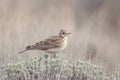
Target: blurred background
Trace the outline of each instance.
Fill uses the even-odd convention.
[[[91,62],[99,65],[103,65],[106,69],[110,70],[114,68],[119,64],[120,64],[120,0],[33,0],[0,0],[0,64],[13,63],[17,62],[16,61],[28,59],[33,57],[34,56],[42,55],[45,52],[39,51],[29,51],[19,55],[17,53],[22,50],[27,46],[44,39],[45,38],[52,35],[57,35],[61,29],[64,29],[72,33],[69,37],[68,41],[68,45],[62,55],[64,55],[66,59],[71,61],[80,60],[91,60]]]

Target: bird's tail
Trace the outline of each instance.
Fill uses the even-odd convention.
[[[35,46],[33,45],[29,45],[31,46],[26,46],[25,50],[20,51],[18,54],[20,54],[29,50],[34,50],[35,48]]]
[[[20,54],[29,50],[23,50],[17,53]]]

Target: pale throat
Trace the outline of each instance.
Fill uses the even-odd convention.
[[[65,36],[64,39],[64,47],[63,45],[64,49],[67,45],[67,36]]]

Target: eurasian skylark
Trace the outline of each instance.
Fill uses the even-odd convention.
[[[66,47],[67,43],[67,36],[71,33],[68,33],[64,30],[60,30],[59,35],[57,36],[52,36],[42,41],[38,42],[33,45],[27,46],[26,49],[20,52],[19,53],[19,54],[29,50],[42,50],[48,53],[55,53],[53,54],[58,53],[59,53],[63,51]]]

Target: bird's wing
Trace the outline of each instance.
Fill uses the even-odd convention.
[[[61,46],[62,40],[64,39],[62,39],[58,36],[53,36],[49,37],[49,38],[45,40],[45,44],[48,45],[53,45],[57,47],[58,45],[58,47]]]
[[[36,49],[46,50],[52,48],[60,47],[61,45],[61,40],[59,36],[52,36],[48,38],[43,41],[38,42],[33,46],[36,46]]]

